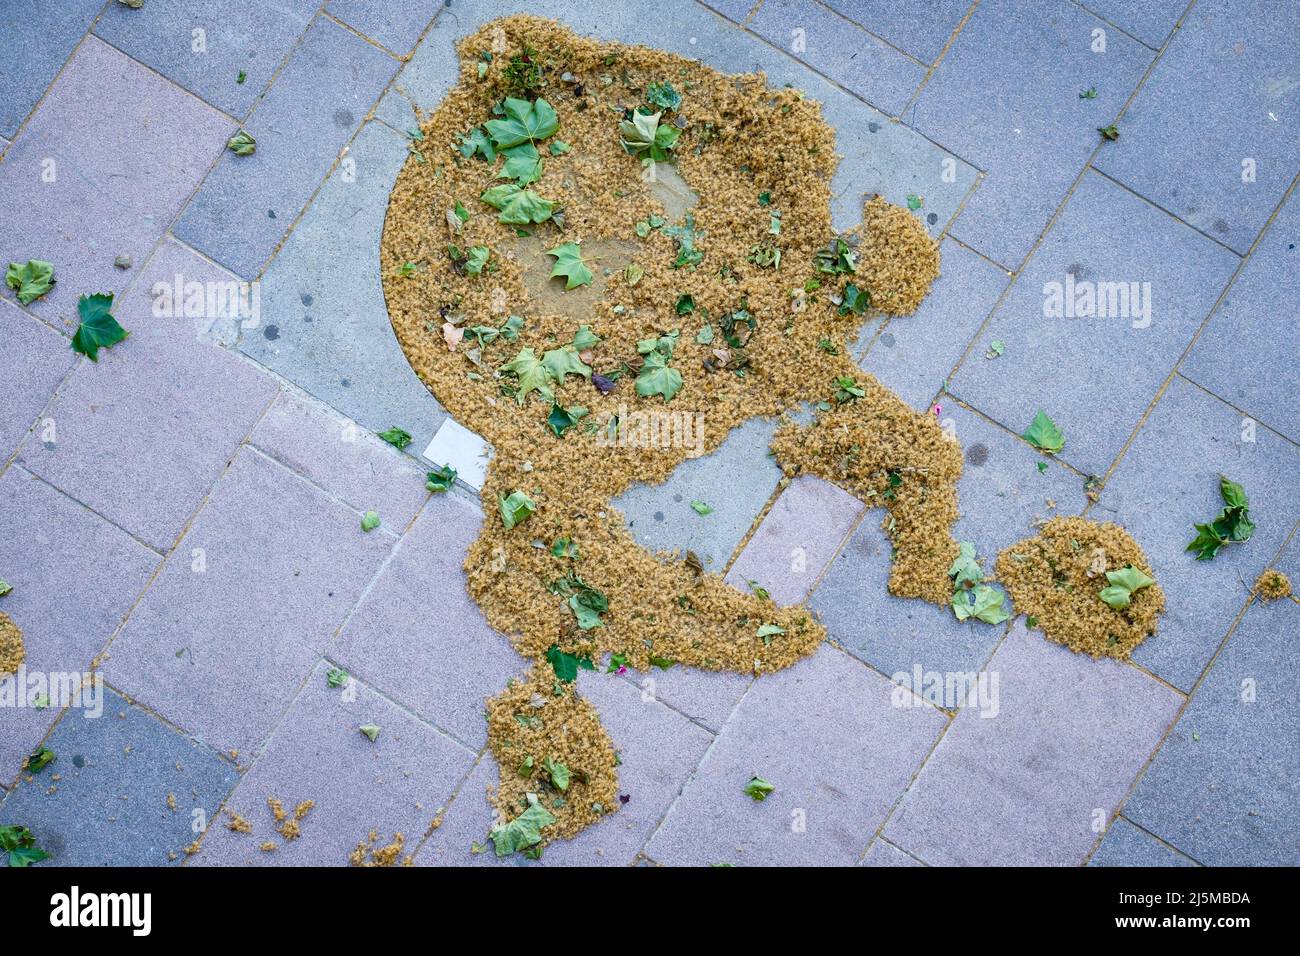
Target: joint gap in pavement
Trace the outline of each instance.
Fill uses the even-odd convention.
[[[381,43],[331,13],[322,6],[317,15],[321,19],[331,22],[355,36],[398,62],[404,63],[409,59],[389,49]]]
[[[1251,420],[1286,443],[1300,447],[1300,441],[1294,439],[1272,427],[1245,409],[1235,404],[1176,368],[1174,375],[1211,397]]]
[[[947,40],[932,64],[931,63],[916,89],[900,111],[900,117],[910,110],[914,110],[916,103],[925,87],[955,42],[957,37],[972,17],[981,0],[975,0],[970,5]]]
[[[1168,209],[1140,193],[1122,181],[1112,176],[1103,170],[1092,165],[1091,171],[1142,202],[1194,232],[1240,258],[1245,255],[1226,243],[1184,219]]]
[[[1094,10],[1079,0],[1070,0],[1074,5],[1106,26],[1153,52],[1159,52],[1164,48],[1153,46]]]
[[[814,0],[814,3],[846,25],[860,30],[883,45],[902,55],[916,65],[926,68],[930,65],[887,39],[877,34],[864,25],[850,19],[839,11],[826,5],[825,0]]]
[[[440,820],[451,811],[461,796],[462,792],[480,763],[486,758],[491,756],[489,747],[485,745],[477,754],[476,759],[471,763],[469,768],[459,779],[444,803],[439,809],[410,854],[410,858],[414,861],[437,829],[441,826]],[[482,797],[487,800],[486,792]]]
[[[129,52],[122,49],[110,40],[92,33],[96,40],[109,47],[122,56],[160,79],[164,82],[237,126],[241,123],[238,118],[205,99],[197,93],[187,88]]]

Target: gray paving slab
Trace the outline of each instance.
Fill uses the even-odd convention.
[[[29,310],[71,334],[77,325],[77,303],[79,295],[122,291],[203,177],[234,128],[229,119],[144,66],[95,37],[86,37],[0,164],[0,242],[4,263],[41,259],[54,264],[56,284],[45,296],[30,303]],[[114,267],[117,256],[131,256],[134,266],[126,270]],[[5,286],[0,293],[13,301],[13,292]]]
[[[882,838],[877,837],[872,843],[859,865],[866,867],[919,867],[925,865]]]
[[[194,328],[203,318],[165,314],[180,300],[171,290],[198,284],[204,313],[209,308],[207,291],[225,288],[235,277],[174,242],[166,240],[113,311],[130,335],[125,341],[101,353],[98,362],[80,361],[45,414],[55,430],[33,432],[21,449],[18,459],[24,466],[162,552],[171,547],[233,455],[277,393],[274,379],[225,348],[199,341]]]
[[[99,866],[132,867],[179,865],[185,858],[184,849],[193,843],[236,783],[237,773],[230,762],[105,689],[102,714],[92,718],[84,711],[69,711],[45,743],[57,758],[38,774],[24,774],[21,782],[0,807],[0,825],[16,824],[28,827],[50,858],[46,866]]]
[[[751,675],[729,672],[715,672],[677,666],[665,670],[654,666],[647,672],[628,671],[623,676],[641,691],[644,697],[661,701],[712,732],[716,734],[726,722],[753,679]]]
[[[410,52],[428,25],[441,10],[452,5],[441,0],[406,0],[398,5],[384,0],[330,0],[324,7],[327,12],[398,55],[404,55]]]
[[[1285,120],[1300,108],[1300,84],[1294,83],[1294,36],[1300,28],[1300,7],[1261,0],[1207,0],[1195,4],[1124,116],[1121,138],[1101,151],[1096,166],[1144,196],[1244,255],[1299,171],[1294,133]]]
[[[0,65],[0,134],[13,138],[23,120],[36,105],[102,8],[104,0],[70,0],[55,7],[41,0],[11,0],[6,6],[5,15],[0,22],[0,47],[7,52]]]
[[[1300,756],[1300,673],[1292,642],[1300,624],[1300,607],[1288,600],[1252,604],[1125,806],[1126,817],[1209,866],[1247,865],[1296,866],[1300,859],[1295,836],[1300,830],[1300,788],[1294,771]]]
[[[399,66],[391,56],[325,17],[315,19],[273,83],[242,127],[257,140],[256,153],[241,157],[226,149],[173,228],[177,236],[247,280],[255,277],[327,174]]]
[[[1041,409],[1047,412],[1066,435],[1060,457],[1086,474],[1103,474],[1118,455],[1161,385],[1228,282],[1239,260],[1230,252],[1098,174],[1089,172],[981,336],[1004,341],[1007,352],[994,362],[973,354],[952,377],[949,391],[1021,435]],[[1073,316],[1061,303],[1072,296]]]
[[[378,253],[388,195],[408,152],[405,139],[380,123],[367,123],[348,151],[351,164],[335,169],[261,280],[262,325],[245,332],[239,346],[242,351],[374,433],[398,426],[413,436],[412,450],[425,448],[447,415],[407,363],[388,318],[378,268]]]
[[[925,75],[926,67],[812,0],[766,0],[747,23],[748,28],[784,51],[804,62],[889,115],[897,116]]]
[[[135,10],[117,2],[106,4],[93,33],[236,119],[246,116],[266,89],[288,53],[303,34],[319,6],[319,0],[247,0],[233,5],[217,0],[186,0],[184,4],[148,3]]]
[[[26,314],[7,300],[0,300],[0,325],[4,330],[6,346],[0,357],[0,461],[7,460],[16,450],[52,397],[56,388],[76,363],[77,354],[71,350],[68,339]]]
[[[928,408],[1010,280],[1008,273],[946,237],[941,243],[941,274],[916,312],[909,316],[893,317],[879,323],[879,335],[868,336],[858,364],[920,411]],[[981,340],[973,351],[970,361],[982,360],[992,343]]]
[[[432,498],[343,629],[330,654],[355,675],[476,750],[486,745],[485,700],[502,692],[510,679],[525,673],[529,664],[513,650],[507,638],[491,628],[468,592],[462,563],[467,549],[478,536],[483,518],[479,509],[459,496],[440,494]]]
[[[1090,858],[1088,865],[1094,867],[1186,867],[1197,866],[1194,861],[1123,818],[1119,817],[1111,824],[1100,846]]]
[[[903,120],[987,173],[951,230],[955,236],[1009,269],[1018,268],[1100,140],[1097,129],[1111,123],[1138,83],[1155,53],[1116,30],[1107,31],[1105,53],[1093,52],[1093,30],[1105,28],[1100,21],[1069,1],[1027,5],[1005,0],[980,3]],[[1084,100],[1078,95],[1095,86],[1098,96]]]
[[[1155,49],[1162,47],[1180,17],[1188,8],[1188,0],[1087,0],[1082,6]]]
[[[397,539],[384,529],[363,533],[358,514],[254,450],[244,449],[238,454],[111,648],[105,670],[108,681],[222,752],[234,750],[246,755],[259,747]]]
[[[1300,443],[1300,370],[1294,360],[1294,350],[1279,346],[1295,338],[1294,303],[1300,295],[1300,202],[1293,195],[1276,217],[1211,318],[1180,370],[1183,374],[1292,439]]]
[[[1175,715],[1182,697],[1136,669],[1111,660],[1094,661],[1027,631],[1019,619],[990,662],[987,672],[998,675],[997,712],[962,709],[882,831],[890,841],[934,865],[1076,865],[1081,863]]]
[[[226,813],[213,823],[191,865],[214,866],[345,866],[356,848],[375,832],[375,848],[387,846],[401,833],[407,847],[402,857],[411,854],[442,806],[469,771],[475,755],[362,684],[353,684],[350,697],[343,688],[328,688],[326,664],[314,670],[263,753],[226,802]],[[290,813],[305,800],[315,804],[300,822],[301,835],[290,840],[279,832],[267,798],[277,798]],[[249,822],[252,832],[238,834],[228,827],[233,812]],[[373,723],[381,728],[373,742],[358,728]]]
[[[934,62],[971,5],[967,0],[933,0],[927,3],[907,5],[885,0],[826,0],[826,4],[848,19],[926,63]]]
[[[1108,482],[1090,517],[1122,523],[1144,550],[1168,599],[1157,633],[1134,652],[1134,660],[1176,686],[1189,691],[1244,605],[1248,587],[1283,543],[1300,514],[1294,491],[1300,449],[1260,426],[1253,433],[1242,415],[1185,380],[1176,377]],[[1242,484],[1248,496],[1251,516],[1257,527],[1249,542],[1224,548],[1213,561],[1200,561],[1184,549],[1195,536],[1193,525],[1213,520],[1223,507],[1218,485],[1221,473]]]
[[[0,680],[0,697],[13,696],[15,706],[0,706],[0,780],[7,784],[16,776],[21,760],[32,751],[58,715],[60,696],[49,691],[50,680],[64,682],[87,672],[149,580],[161,559],[121,530],[16,465],[0,475],[0,574],[13,588],[3,599],[0,608],[23,630],[26,654],[24,682],[21,687],[16,676]],[[42,708],[37,697],[45,692],[52,705]]]
[[[742,865],[853,865],[945,725],[945,715],[928,705],[894,706],[892,684],[836,649],[825,646],[810,658],[754,683],[645,850],[650,858],[667,865],[705,865],[726,862]],[[760,803],[743,792],[753,776],[761,776],[776,788]]]

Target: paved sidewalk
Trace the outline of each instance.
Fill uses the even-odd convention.
[[[621,754],[622,811],[543,856],[544,864],[1200,865],[1300,863],[1300,606],[1251,598],[1248,585],[1268,566],[1300,579],[1300,373],[1296,365],[1300,243],[1300,6],[1280,0],[933,0],[661,0],[655,5],[564,0],[282,0],[274,5],[149,0],[137,11],[111,0],[8,0],[0,39],[0,263],[53,260],[58,284],[28,306],[0,291],[0,577],[14,587],[0,605],[24,630],[31,675],[99,674],[107,690],[92,706],[61,709],[0,694],[0,824],[25,824],[58,864],[342,864],[372,830],[382,846],[400,832],[417,865],[498,863],[475,850],[491,825],[483,702],[527,666],[467,596],[461,562],[483,519],[473,487],[430,496],[421,455],[449,418],[408,366],[388,323],[377,265],[384,210],[414,127],[455,82],[454,41],[493,17],[521,11],[558,17],[580,32],[669,49],[728,71],[760,70],[822,102],[844,158],[833,186],[836,226],[855,224],[863,192],[912,206],[941,243],[943,274],[916,316],[869,321],[857,343],[859,364],[922,411],[935,406],[966,449],[958,533],[987,557],[1057,513],[1123,522],[1146,551],[1169,602],[1158,632],[1125,664],[1078,657],[1024,624],[958,623],[948,610],[887,595],[889,551],[874,510],[818,478],[783,482],[766,449],[776,422],[752,421],[660,486],[632,488],[617,505],[648,547],[690,548],[737,586],[756,580],[783,603],[808,602],[833,639],[808,660],[762,680],[679,670],[579,678]],[[1218,513],[1220,473],[1245,486],[1256,535],[1205,563],[1184,552],[1194,525]],[[70,350],[78,295],[111,291],[129,338],[92,363]],[[1045,317],[1049,288],[1135,282],[1131,314]],[[183,307],[187,288],[210,289],[257,279],[259,319],[218,322]],[[904,689],[922,673],[980,675],[992,699],[930,703]],[[1069,436],[1062,455],[1046,460],[1019,436],[1042,407]],[[267,799],[305,809],[298,840],[283,839]],[[241,127],[257,137],[257,153],[237,160],[224,144]],[[762,804],[742,792],[755,773],[777,785]],[[414,436],[404,453],[374,436],[395,425]],[[57,760],[31,775],[21,761],[43,744]],[[175,291],[172,314],[158,314],[159,287]],[[360,516],[373,509],[383,525],[363,534]]]

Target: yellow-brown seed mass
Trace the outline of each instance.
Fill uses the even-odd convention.
[[[1143,551],[1125,529],[1112,523],[1102,523],[1079,517],[1059,517],[1046,522],[1038,536],[1022,540],[1001,551],[996,564],[998,579],[1005,585],[1016,611],[1037,619],[1037,625],[1048,638],[1075,651],[1125,660],[1146,637],[1156,632],[1158,616],[1165,607],[1165,596],[1158,583],[1133,591],[1128,608],[1114,609],[1100,598],[1100,592],[1108,586],[1107,571],[1116,571],[1129,564],[1149,577],[1155,577]]]
[[[18,626],[7,614],[0,612],[0,679],[16,672],[25,659],[25,649],[21,630]]]
[[[848,283],[871,292],[873,305],[896,315],[914,310],[939,272],[938,248],[914,215],[877,199],[867,202],[862,225],[842,236],[858,257],[852,274],[818,272],[813,258],[835,238],[830,216],[830,181],[838,159],[819,105],[792,89],[769,89],[762,74],[730,76],[664,52],[579,37],[551,21],[515,15],[487,25],[460,43],[461,81],[427,120],[391,195],[381,247],[381,268],[389,316],[411,366],[454,417],[489,441],[495,450],[481,496],[488,518],[465,563],[471,592],[490,622],[539,666],[489,704],[489,738],[501,770],[496,804],[505,820],[516,816],[540,781],[520,775],[518,754],[569,761],[574,780],[544,837],[569,836],[618,806],[613,750],[592,709],[543,662],[552,645],[575,655],[621,654],[637,670],[658,662],[758,674],[783,668],[811,653],[826,636],[802,607],[782,608],[732,588],[687,555],[653,554],[638,545],[610,501],[634,482],[660,483],[686,458],[716,449],[731,429],[752,417],[778,415],[808,402],[822,404],[813,425],[783,424],[773,448],[786,473],[820,473],[888,511],[884,526],[897,551],[890,591],[947,604],[961,454],[932,417],[918,413],[854,365],[847,345],[867,317],[854,311]],[[538,145],[544,169],[530,188],[562,209],[562,226],[552,218],[518,236],[479,195],[500,181],[501,165],[456,148],[507,95],[545,98],[559,117],[558,133]],[[559,438],[546,424],[551,404],[534,392],[517,401],[518,379],[499,370],[524,350],[564,352],[585,324],[601,341],[579,350],[585,366],[618,382],[606,396],[582,373],[553,384],[556,403],[588,414]],[[681,108],[662,117],[682,129],[671,163],[644,165],[620,146],[619,122],[660,81],[682,93]],[[673,400],[637,395],[638,342],[677,333],[670,363],[683,385]],[[562,292],[546,250],[576,241],[594,273],[592,286]],[[575,578],[609,598],[599,626],[583,630],[564,597]],[[518,489],[535,501],[536,514],[507,531],[497,503]],[[704,423],[700,442],[636,444],[657,423],[681,438],[696,420]],[[539,69],[535,90],[512,88],[509,76],[524,50]],[[692,226],[699,264],[684,263],[671,229]],[[501,328],[510,315],[524,319],[520,335],[473,336],[473,327]],[[465,269],[466,249],[491,250],[480,275]],[[538,711],[541,730],[518,722],[520,708]],[[556,539],[573,541],[577,557],[553,555]]]
[[[1292,594],[1292,588],[1288,577],[1283,573],[1275,569],[1267,569],[1260,574],[1255,583],[1254,591],[1259,595],[1262,600],[1267,601],[1286,598]]]

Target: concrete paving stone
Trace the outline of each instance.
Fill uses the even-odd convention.
[[[372,578],[397,538],[383,529],[364,534],[358,514],[254,450],[244,449],[235,458],[112,647],[104,672],[108,681],[219,750],[244,753],[258,749],[297,688]]]
[[[736,23],[742,23],[757,4],[757,0],[699,0],[706,6]]]
[[[188,0],[183,4],[149,3],[136,10],[115,2],[106,5],[93,33],[236,119],[246,116],[265,90],[294,44],[299,40],[319,6],[319,0],[249,0],[233,5],[217,0]],[[244,83],[238,82],[239,73],[245,73]]]
[[[919,410],[927,409],[1010,280],[1008,274],[975,253],[946,238],[941,243],[941,274],[915,314],[886,320],[879,335],[868,337],[865,353],[857,359],[860,366]],[[981,360],[989,345],[982,338],[967,361]]]
[[[1295,339],[1294,303],[1300,295],[1300,200],[1292,199],[1284,206],[1245,265],[1181,367],[1180,372],[1296,441],[1300,441],[1300,375],[1291,350],[1278,345]]]
[[[925,196],[924,219],[932,234],[939,236],[976,180],[976,170],[965,161],[843,91],[802,64],[745,31],[722,29],[716,14],[692,0],[665,0],[656,7],[658,16],[648,18],[637,5],[596,6],[576,0],[534,0],[529,5],[529,13],[560,19],[580,34],[648,45],[698,60],[726,72],[765,71],[773,88],[791,83],[822,104],[824,117],[836,130],[855,132],[837,139],[837,152],[843,156],[832,183],[832,216],[837,230],[860,224],[863,195],[880,194],[893,203],[904,204],[908,195]],[[459,77],[452,43],[487,21],[516,11],[519,4],[504,0],[485,0],[466,10],[457,5],[438,18],[394,83],[420,111],[432,111]],[[402,130],[410,126],[404,105],[394,99],[380,115]],[[668,32],[661,28],[668,21],[675,26]]]
[[[751,580],[766,589],[777,605],[799,604],[804,600],[864,511],[864,505],[859,499],[834,485],[814,476],[800,476],[784,489],[728,572],[726,582],[744,593],[751,590]]]
[[[46,682],[57,675],[86,673],[149,580],[160,558],[102,518],[15,465],[0,476],[0,574],[12,587],[0,606],[24,632],[27,677],[42,676]],[[13,693],[15,706],[0,706],[0,781],[9,784],[24,757],[31,752],[59,714],[58,707],[36,708],[12,677],[0,681],[0,700]],[[17,706],[21,697],[28,705]]]
[[[1121,140],[1106,144],[1097,159],[1096,167],[1238,252],[1245,255],[1297,173],[1295,131],[1286,121],[1300,110],[1300,85],[1293,80],[1296,56],[1293,39],[1300,27],[1300,7],[1263,0],[1208,0],[1195,5],[1123,117]]]
[[[824,646],[814,655],[788,669],[756,680],[645,850],[650,858],[667,865],[704,865],[726,862],[748,865],[853,865],[945,725],[945,715],[928,705],[894,706],[894,688],[887,680],[836,649]],[[776,787],[761,803],[746,795],[744,787],[755,774]]]
[[[45,416],[54,426],[54,437],[34,432],[19,451],[24,466],[162,552],[171,546],[277,392],[276,381],[228,350],[196,340],[193,317],[158,316],[170,288],[202,283],[205,290],[222,288],[235,277],[171,240],[163,243],[113,313],[131,334],[123,343],[100,353],[99,362],[82,361],[65,382]]]
[[[746,26],[795,58],[801,60],[885,113],[897,116],[924,78],[927,70],[924,66],[812,0],[765,0]]]
[[[40,322],[27,315],[6,300],[0,300],[0,326],[4,329],[5,347],[0,356],[0,463],[11,456],[49,401],[58,385],[75,364],[77,356],[71,349],[68,340]]]
[[[407,0],[399,5],[386,0],[329,0],[325,8],[327,12],[398,55],[404,55],[410,52],[428,25],[443,8],[452,6],[442,0]]]
[[[731,431],[721,445],[711,454],[682,462],[662,485],[635,484],[611,502],[622,512],[635,539],[653,551],[694,550],[707,570],[720,573],[774,490],[782,473],[767,451],[778,423],[776,419],[750,419]],[[700,515],[690,505],[697,500],[714,508],[710,514]]]
[[[1060,457],[1086,474],[1103,474],[1108,469],[1235,270],[1237,257],[1104,177],[1088,172],[1063,212],[986,327],[981,339],[1005,341],[1006,354],[992,362],[973,355],[953,376],[949,391],[1020,435],[1029,427],[1038,409],[1044,409],[1064,432],[1066,445]],[[1086,309],[1085,295],[1095,291],[1109,315],[1046,314],[1053,308],[1053,292],[1065,297],[1073,289],[1073,302]],[[1119,293],[1121,287],[1130,294],[1127,310]],[[1144,312],[1135,306],[1140,299],[1150,308]]]
[[[1300,625],[1300,607],[1288,600],[1252,604],[1130,798],[1124,812],[1134,822],[1208,866],[1296,866],[1300,861],[1295,835],[1300,832],[1300,787],[1295,772],[1300,755],[1300,674],[1294,652],[1294,638]]]
[[[354,850],[372,831],[377,833],[376,848],[388,845],[400,833],[405,839],[404,857],[411,854],[438,812],[470,770],[475,755],[362,684],[351,684],[351,696],[342,688],[327,687],[328,666],[322,663],[314,669],[260,758],[246,774],[225,805],[227,812],[214,821],[191,865],[345,866]],[[314,800],[314,806],[300,823],[301,835],[289,841],[276,832],[269,797],[279,799],[290,814],[301,801]],[[253,825],[250,833],[235,833],[227,827],[232,811]],[[368,723],[382,728],[373,742],[358,730]],[[276,845],[272,852],[260,849],[268,840]]]
[[[378,269],[378,251],[389,192],[408,153],[405,138],[377,122],[365,125],[348,151],[351,164],[335,169],[261,280],[262,324],[245,332],[239,349],[369,430],[379,432],[398,425],[413,436],[412,449],[425,447],[447,415],[407,363],[388,317]]]
[[[555,841],[546,848],[540,862],[545,865],[629,866],[680,792],[713,737],[669,708],[645,698],[625,681],[604,673],[583,672],[578,678],[578,692],[594,706],[622,761],[618,769],[620,795],[630,798],[616,813],[580,833],[572,841]],[[520,865],[523,857],[498,859],[487,836],[494,823],[495,811],[485,798],[486,788],[497,783],[497,765],[490,755],[485,755],[449,810],[442,826],[435,831],[415,861],[421,865]],[[487,843],[487,849],[475,855],[470,848],[475,843]]]
[[[248,280],[255,277],[331,168],[397,69],[397,61],[360,37],[326,18],[316,18],[292,52],[277,78],[243,126],[258,142],[255,154],[241,157],[226,149],[175,225],[174,234]]]
[[[1111,824],[1101,844],[1090,859],[1088,865],[1092,867],[1194,867],[1197,863],[1134,825],[1120,816]]]
[[[1111,660],[1092,660],[1026,631],[1019,619],[986,668],[998,681],[995,707],[982,711],[970,707],[960,712],[897,807],[883,833],[893,844],[936,865],[1078,865],[1093,846],[1098,830],[1120,802],[1175,715],[1182,697],[1134,668]]]
[[[1261,426],[1255,429],[1250,442],[1251,427],[1242,415],[1186,381],[1176,376],[1105,487],[1091,518],[1122,523],[1143,548],[1168,599],[1157,633],[1137,648],[1134,660],[1184,691],[1191,689],[1246,601],[1246,588],[1271,560],[1300,515],[1295,493],[1295,476],[1300,468],[1300,450]],[[1185,549],[1195,535],[1193,524],[1211,521],[1223,508],[1219,487],[1221,473],[1244,486],[1256,530],[1249,542],[1225,547],[1213,561],[1199,561]]]
[[[1082,6],[1156,50],[1162,47],[1180,17],[1188,8],[1188,0],[1087,0]]]
[[[1017,269],[1099,142],[1097,129],[1112,122],[1154,56],[1152,51],[1115,30],[1106,30],[1106,53],[1093,53],[1093,31],[1105,25],[1082,9],[1069,2],[1027,5],[1007,0],[980,3],[904,119],[909,124],[988,173],[966,205],[950,233],[1009,269]],[[1078,95],[1095,85],[1099,96],[1087,101]]]
[[[103,0],[69,0],[56,6],[42,0],[9,0],[0,23],[0,47],[6,51],[0,63],[0,134],[12,139],[23,120],[36,105],[93,22],[96,15],[103,7]]]
[[[825,0],[827,6],[879,37],[886,40],[925,63],[933,63],[970,7],[969,0],[936,0],[921,4],[900,4],[891,0]]]
[[[249,442],[296,473],[305,476],[358,511],[376,510],[388,528],[400,534],[416,515],[427,498],[425,471],[381,438],[314,402],[284,389],[250,436]]]
[[[983,665],[1006,630],[976,621],[958,622],[951,609],[887,594],[890,562],[888,540],[879,526],[883,513],[876,510],[865,517],[809,602],[830,635],[851,653],[908,686],[915,685],[913,670],[974,673]],[[953,536],[974,543],[987,573],[991,575],[998,551],[1034,532],[1034,522],[1054,516],[1079,514],[1087,502],[1081,479],[1053,461],[1042,474],[1035,465],[1043,459],[1030,446],[973,412],[953,403],[943,405],[943,423],[962,444],[966,461],[958,487],[960,514]]]
[[[477,507],[455,495],[437,494],[430,501],[345,626],[330,656],[364,681],[477,750],[486,744],[485,700],[502,692],[510,679],[525,673],[529,664],[514,651],[506,637],[493,630],[468,592],[462,564],[466,552],[478,535],[483,518]]]
[[[92,718],[89,711],[69,711],[46,743],[57,759],[38,774],[24,774],[21,782],[0,808],[0,823],[28,826],[40,847],[51,855],[48,866],[102,866],[131,867],[180,865],[185,851],[236,784],[237,774],[231,763],[104,688],[101,715]]]
[[[623,676],[645,695],[659,700],[716,734],[732,713],[753,679],[751,675],[732,672],[712,672],[677,665],[665,670],[655,667],[646,672],[629,671]]]
[[[859,865],[866,867],[920,867],[925,865],[885,840],[878,837],[872,843],[865,856]]]
[[[78,296],[100,292],[120,292],[136,273],[203,176],[234,128],[228,118],[92,35],[82,43],[0,165],[0,243],[5,263],[40,259],[54,263],[56,283],[49,293],[29,304],[28,309],[53,324],[75,329]],[[115,268],[115,258],[124,255],[134,260],[132,269]],[[7,286],[0,294],[14,298]],[[15,22],[6,10],[6,23]]]

